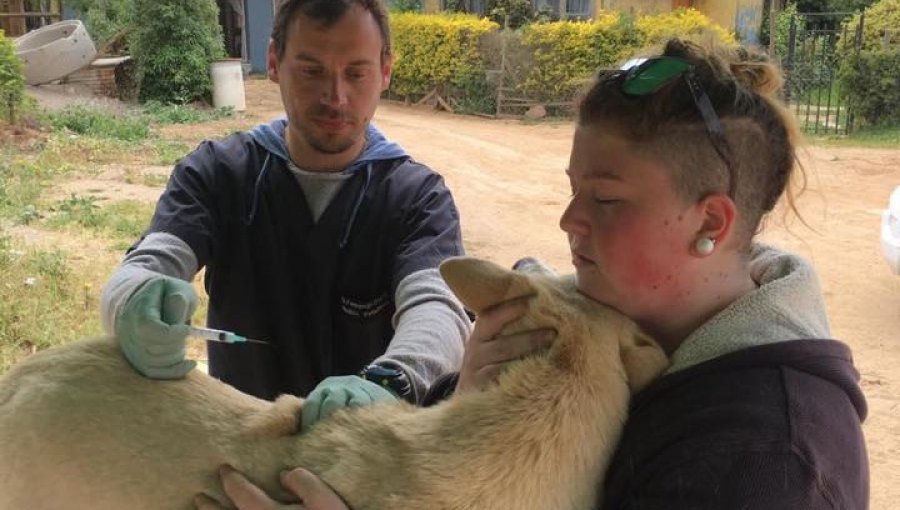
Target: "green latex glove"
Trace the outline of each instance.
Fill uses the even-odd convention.
[[[116,335],[124,355],[137,371],[146,376],[155,379],[181,379],[196,366],[196,361],[185,359],[188,330],[186,323],[196,309],[198,298],[191,284],[179,279],[162,276],[147,281],[132,294],[121,309],[116,322]]]
[[[326,378],[307,396],[302,405],[302,430],[306,430],[318,421],[327,417],[337,410],[346,407],[360,407],[383,401],[394,401],[398,400],[396,396],[388,390],[374,383],[353,375],[346,376],[335,376]]]

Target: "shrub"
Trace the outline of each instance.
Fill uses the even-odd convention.
[[[806,17],[798,14],[797,4],[793,3],[788,3],[783,10],[779,11],[775,21],[775,51],[778,58],[783,61],[787,58],[790,39],[790,27],[793,19],[795,30],[795,37],[800,38],[804,38],[807,28],[807,21]],[[763,28],[768,31],[768,23],[766,23]]]
[[[134,5],[134,0],[66,0],[65,4],[79,13],[79,18],[83,20],[86,28],[92,39],[99,48],[122,32],[130,27],[131,15]]]
[[[843,63],[840,74],[842,85],[842,90],[846,97],[848,106],[863,125],[875,127],[900,126],[900,76],[897,71],[900,67],[900,48],[896,47],[892,49],[861,50],[859,54]]]
[[[210,63],[224,56],[224,45],[218,18],[218,9],[215,0],[134,0],[134,26],[129,42],[130,50],[135,63],[139,86],[139,97],[142,101],[155,100],[165,103],[181,104],[197,100],[208,100],[211,94]]]
[[[626,16],[616,13],[604,15],[592,22],[564,21],[528,25],[521,30],[521,43],[531,50],[531,63],[527,66],[528,74],[518,88],[526,96],[543,101],[570,101],[583,85],[598,69],[609,67],[632,52],[642,38]]]
[[[637,19],[636,26],[643,36],[645,45],[655,45],[660,44],[671,38],[676,37],[692,39],[711,36],[727,44],[736,43],[733,33],[725,29],[697,10],[690,8],[680,8],[671,12],[652,16],[642,16]]]
[[[388,4],[390,11],[399,13],[404,12],[421,12],[422,8],[422,0],[391,0]]]
[[[391,17],[391,28],[393,36],[394,64],[390,93],[405,96],[421,96],[436,88],[445,95],[452,89],[458,90],[462,100],[471,99],[484,94],[486,89],[485,62],[479,50],[480,39],[484,35],[498,28],[496,23],[470,15],[460,14],[427,15],[411,13],[401,13]]]
[[[572,101],[579,90],[600,68],[609,68],[648,44],[660,43],[672,36],[704,37],[710,34],[726,43],[735,42],[732,35],[695,10],[684,9],[668,14],[635,19],[627,14],[615,12],[602,15],[593,21],[567,21],[532,23],[513,31],[500,31],[497,23],[469,15],[446,13],[438,15],[400,14],[392,16],[395,56],[391,93],[406,97],[423,95],[434,89],[466,110],[493,112],[497,85],[514,89],[518,96],[563,106]],[[501,78],[487,82],[486,71],[500,70],[500,48],[505,44],[506,66]]]
[[[891,40],[895,45],[900,39],[900,0],[879,0],[866,10],[863,25],[863,31],[862,50],[876,50],[881,48],[887,31],[892,33]],[[847,33],[851,41],[855,39],[861,16],[860,14],[855,14],[846,23]]]
[[[2,30],[0,30],[0,108],[0,117],[5,118],[8,122],[15,123],[17,111],[24,99],[24,86],[23,65],[16,53],[13,41],[5,37]]]
[[[679,9],[667,14],[634,18],[627,14],[616,12],[605,14],[590,22],[570,22],[564,21],[528,25],[521,30],[521,43],[532,49],[532,61],[528,64],[529,73],[519,87],[519,91],[530,97],[544,101],[570,101],[579,90],[599,69],[611,67],[643,47],[662,43],[672,37],[715,37],[725,43],[734,43],[734,36],[694,9]]]
[[[855,39],[861,16],[857,14],[850,18],[845,25],[847,36],[852,41],[844,41],[839,50],[843,56],[840,67],[840,77],[842,85],[842,91],[852,112],[857,115],[862,124],[872,126],[900,126],[900,78],[897,71],[900,67],[900,36],[897,32],[900,25],[900,0],[880,0],[865,11],[861,49],[857,55],[852,43]],[[892,39],[885,45],[885,35],[887,31],[892,31]]]
[[[489,18],[500,26],[503,26],[508,15],[510,28],[518,28],[530,22],[534,17],[534,10],[530,0],[486,0],[486,12]]]

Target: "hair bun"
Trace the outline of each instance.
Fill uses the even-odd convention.
[[[739,47],[728,63],[730,71],[738,82],[748,89],[762,96],[771,97],[781,90],[784,82],[782,73],[777,66],[770,62],[765,54],[749,51],[743,47]]]

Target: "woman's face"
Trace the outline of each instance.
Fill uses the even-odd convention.
[[[576,131],[568,169],[573,195],[560,221],[561,228],[567,233],[580,292],[618,309],[638,322],[648,326],[664,321],[675,305],[688,297],[697,259],[690,254],[701,225],[700,207],[687,203],[677,195],[665,164],[649,158],[647,147],[627,141],[611,130],[595,126],[579,126]]]

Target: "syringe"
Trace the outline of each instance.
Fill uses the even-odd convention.
[[[253,343],[266,344],[266,342],[247,338],[232,332],[210,328],[195,326],[189,326],[189,335],[198,338],[204,339],[210,341],[232,344],[237,343],[244,343],[248,342]]]

